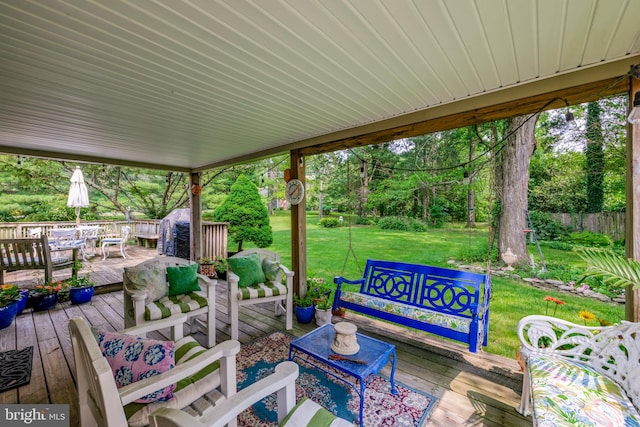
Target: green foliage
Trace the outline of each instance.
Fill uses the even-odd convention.
[[[309,307],[313,305],[313,302],[310,295],[306,295],[302,297],[298,294],[294,294],[293,297],[293,303],[298,307],[304,308],[305,307]]]
[[[541,240],[537,243],[539,243],[541,247],[545,247],[554,249],[565,250],[567,251],[572,250],[573,246],[575,246],[570,243],[561,241],[543,240]]]
[[[34,221],[71,221],[75,219],[75,212],[73,209],[65,207],[61,207],[44,202],[37,202],[32,206],[32,210],[26,215],[29,220]]]
[[[338,218],[332,217],[325,217],[318,221],[318,225],[325,228],[335,228],[339,226],[339,222]]]
[[[476,244],[471,247],[464,248],[456,255],[456,259],[458,259],[467,263],[486,263],[489,255],[492,262],[499,262],[499,254],[497,248],[492,248],[490,255],[486,246]]]
[[[361,225],[373,225],[377,222],[376,221],[374,218],[368,217],[364,217],[358,216],[355,221],[356,224]]]
[[[252,242],[261,248],[267,247],[273,243],[272,229],[269,223],[268,211],[259,194],[257,186],[244,175],[240,175],[232,186],[229,194],[223,203],[215,210],[213,216],[215,222],[229,222],[228,234],[238,245],[238,251],[242,250],[243,241]]]
[[[575,245],[585,246],[590,247],[613,247],[613,242],[610,236],[602,234],[589,232],[590,231],[583,231],[581,232],[574,232],[570,233],[566,240]]]
[[[602,134],[600,114],[601,116],[601,111],[600,104],[596,101],[589,103],[587,109],[587,128],[586,132],[587,144],[585,154],[586,187],[587,199],[586,213],[602,212],[604,197],[604,171],[605,167],[604,144],[604,138]]]
[[[383,230],[399,230],[404,231],[423,232],[427,231],[426,225],[417,220],[411,218],[403,217],[384,217],[379,219],[378,223],[378,227]]]
[[[617,288],[621,288],[627,286],[631,286],[635,289],[640,288],[640,262],[633,259],[627,259],[610,251],[606,251],[590,248],[581,248],[577,250],[578,255],[588,264],[588,269],[580,280],[582,281],[589,277],[594,277],[602,279],[607,284]]]
[[[551,215],[548,213],[536,211],[531,211],[529,214],[533,228],[540,240],[549,240],[547,241],[559,240],[567,236],[570,231],[559,222],[553,219]]]
[[[585,173],[583,168],[584,158],[583,153],[577,152],[560,153],[556,152],[546,153],[538,150],[531,159],[530,170],[530,177],[528,193],[530,211],[549,212],[580,212],[586,210]]]

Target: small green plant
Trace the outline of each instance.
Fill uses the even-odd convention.
[[[66,279],[63,283],[69,287],[74,288],[78,288],[91,287],[95,286],[95,282],[90,279],[90,274],[86,274],[85,276]]]
[[[304,296],[301,296],[297,294],[294,294],[293,299],[293,301],[296,306],[301,308],[313,306],[313,302],[311,298],[308,294]]]
[[[5,284],[0,287],[0,307],[3,307],[13,302],[18,301],[23,297],[20,292],[20,288],[15,285],[11,284]]]
[[[331,293],[332,289],[330,286],[328,286],[324,278],[318,277],[311,277],[307,279],[307,295],[314,299],[319,299],[325,297]]]
[[[319,302],[316,304],[316,308],[320,310],[327,310],[331,309],[332,305],[332,302],[330,298],[325,296],[326,297],[321,298]]]

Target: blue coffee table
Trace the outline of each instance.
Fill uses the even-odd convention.
[[[298,358],[306,362],[318,369],[344,382],[353,388],[360,397],[359,419],[361,427],[363,423],[363,412],[365,391],[375,375],[385,366],[392,356],[392,368],[390,378],[391,388],[394,395],[398,393],[395,387],[394,378],[396,366],[396,353],[394,345],[357,333],[356,336],[360,349],[357,353],[345,357],[361,360],[366,363],[362,364],[349,361],[329,359],[329,355],[335,354],[331,348],[335,335],[334,325],[326,324],[296,339],[291,342],[289,352],[289,361]],[[328,370],[327,366],[335,369],[356,379],[353,384],[346,379],[336,375]],[[359,382],[359,387],[355,386]]]

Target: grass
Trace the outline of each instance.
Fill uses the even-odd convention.
[[[323,277],[330,284],[335,276],[343,276],[350,279],[360,278],[367,258],[398,261],[448,267],[447,260],[460,260],[470,253],[483,254],[487,251],[487,230],[481,228],[470,231],[461,226],[454,225],[441,229],[434,229],[421,233],[387,230],[381,230],[374,226],[359,226],[332,228],[324,228],[317,225],[317,216],[310,214],[307,218],[307,277]],[[485,351],[514,359],[519,343],[516,331],[518,321],[528,314],[547,314],[582,324],[577,312],[585,310],[595,314],[599,318],[614,323],[624,319],[624,305],[600,302],[594,299],[536,288],[519,279],[492,275],[493,296],[490,307],[489,343]],[[270,218],[275,240],[269,249],[281,254],[283,264],[291,266],[291,243],[290,220],[289,214],[280,212]],[[543,255],[548,265],[573,266],[575,271],[580,271],[586,267],[579,257],[572,252],[542,247]],[[545,296],[551,296],[564,301],[564,306],[543,300]],[[533,246],[528,249],[537,261],[538,257],[537,247]],[[588,326],[598,326],[594,320]],[[237,250],[231,242],[230,250]],[[250,248],[251,244],[245,244],[244,248]],[[553,277],[553,268],[548,276]]]

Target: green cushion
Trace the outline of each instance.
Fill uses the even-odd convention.
[[[250,286],[265,282],[266,278],[262,268],[258,254],[252,254],[245,257],[232,257],[228,259],[229,267],[233,273],[239,276],[239,281],[238,286],[243,287]]]
[[[169,284],[169,290],[168,295],[171,296],[189,293],[191,292],[200,291],[201,289],[198,283],[197,272],[198,265],[194,263],[186,266],[173,266],[167,267],[167,277]]]
[[[280,270],[278,262],[265,258],[262,262],[262,269],[264,273],[266,280],[272,282],[276,280],[279,270]]]
[[[289,414],[287,415],[279,425],[279,427],[292,427],[299,426],[322,427],[342,427],[353,426],[353,424],[341,418],[339,418],[313,401],[305,397],[299,401]]]

